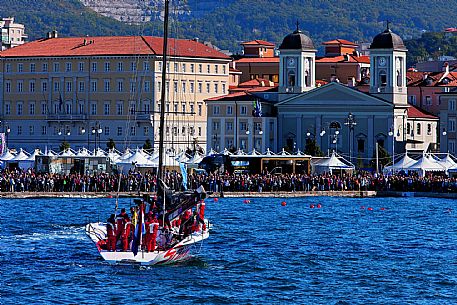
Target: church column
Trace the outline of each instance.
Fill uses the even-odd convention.
[[[225,147],[225,136],[226,124],[226,120],[225,118],[221,118],[220,123],[220,135],[218,136],[216,145],[219,144],[219,148],[217,150],[218,152],[222,151]],[[215,150],[217,149],[215,148],[214,148]]]
[[[367,143],[367,158],[371,158],[373,156],[375,144],[374,131],[374,117],[375,116],[371,115],[369,116],[368,117],[368,131],[367,138],[368,136]],[[354,141],[353,145],[357,140],[356,141],[355,135],[353,135],[354,137],[353,141]],[[353,146],[353,148],[358,146],[354,145]]]
[[[322,126],[321,127],[322,121],[322,117],[320,116],[316,116],[315,123],[316,128],[315,131],[315,140],[318,145],[322,151],[322,138],[320,135],[321,130]]]
[[[284,141],[283,136],[284,138],[283,131],[283,126],[284,118],[284,114],[280,114],[279,116],[278,127],[278,145],[277,149],[278,152],[281,151],[284,146]]]

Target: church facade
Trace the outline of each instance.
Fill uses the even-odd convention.
[[[401,38],[388,28],[374,38],[370,48],[370,93],[364,93],[353,88],[335,82],[319,87],[315,86],[315,50],[312,40],[298,29],[285,37],[280,47],[280,68],[277,109],[278,117],[278,149],[286,148],[292,151],[298,149],[303,150],[307,141],[314,139],[324,153],[336,151],[360,165],[367,164],[375,154],[376,143],[385,148],[390,155],[397,154],[406,150],[419,152],[436,149],[438,117],[423,112],[407,103],[406,73],[406,49]]]

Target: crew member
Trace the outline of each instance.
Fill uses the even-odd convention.
[[[154,251],[156,247],[156,243],[157,235],[159,224],[157,219],[153,217],[151,213],[149,216],[148,214],[148,219],[145,224],[146,226],[146,233],[145,238],[146,248],[147,252]]]
[[[115,215],[113,214],[112,213],[110,217],[107,221],[106,229],[107,231],[107,250],[110,251],[116,251],[116,245],[117,237],[116,239],[115,219]]]
[[[128,251],[129,249],[130,233],[132,224],[127,214],[125,214],[124,219],[124,226],[123,231],[121,236],[122,240],[122,243],[123,251]]]
[[[125,223],[125,216],[127,216],[127,214],[124,208],[120,211],[122,212],[116,217],[116,232],[117,240],[121,239],[121,237],[123,234]]]

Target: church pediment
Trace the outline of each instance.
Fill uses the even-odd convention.
[[[391,106],[391,104],[378,98],[338,83],[330,83],[326,85],[315,89],[311,91],[296,95],[277,104],[276,106],[280,108],[282,107],[299,106],[306,106],[335,105],[340,106],[345,105],[358,106],[356,105],[365,106]]]

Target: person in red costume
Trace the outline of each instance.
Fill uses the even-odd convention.
[[[125,223],[125,218],[127,215],[127,214],[124,208],[120,211],[122,212],[116,217],[116,232],[117,240],[121,239],[124,231]]]
[[[156,246],[157,233],[158,231],[159,223],[157,219],[152,217],[152,215],[148,215],[148,218],[145,224],[146,226],[146,232],[145,239],[147,253],[155,250]]]
[[[127,214],[125,214],[124,219],[124,224],[123,231],[121,235],[122,241],[123,251],[128,251],[129,249],[130,236],[131,226],[132,225],[130,219]]]
[[[110,217],[107,221],[106,230],[107,228],[107,250],[110,251],[116,251],[116,245],[117,237],[116,239],[115,219],[115,215],[113,214],[112,213]]]

